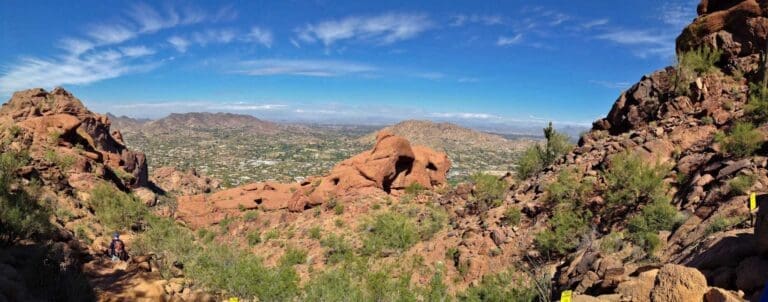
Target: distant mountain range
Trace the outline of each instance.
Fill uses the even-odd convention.
[[[508,139],[499,135],[482,132],[474,130],[450,123],[439,123],[423,120],[407,120],[382,129],[404,137],[414,144],[423,145],[439,150],[455,151],[459,150],[478,149],[490,149],[512,151],[518,151],[535,142],[532,138]],[[371,144],[375,142],[377,130],[358,139],[361,144]]]

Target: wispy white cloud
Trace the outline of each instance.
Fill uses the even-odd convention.
[[[423,72],[414,74],[417,77],[430,80],[439,80],[445,78],[446,76],[445,74],[438,72]]]
[[[451,18],[450,26],[458,27],[473,23],[485,25],[489,26],[492,25],[499,25],[504,24],[504,17],[500,15],[492,14],[486,14],[488,15],[480,14],[468,14],[470,15],[462,14],[458,14]]]
[[[205,29],[207,30],[192,33],[189,40],[204,47],[209,44],[224,44],[232,42],[236,37],[237,35],[235,31],[230,29]]]
[[[324,60],[292,60],[270,59],[237,62],[237,69],[233,72],[255,76],[282,75],[313,76],[314,77],[330,77],[371,72],[377,70],[373,67],[368,65],[344,61]]]
[[[13,91],[35,87],[52,87],[62,85],[80,85],[118,77],[130,73],[147,71],[153,69],[158,64],[134,62],[133,59],[116,50],[106,50],[102,51],[93,51],[81,56],[68,56],[52,59],[28,57],[4,69],[0,78],[0,94],[9,94]]]
[[[610,21],[609,19],[605,18],[601,19],[598,19],[586,21],[580,24],[581,28],[588,30],[593,28],[598,27],[605,25],[607,25]]]
[[[179,36],[172,36],[166,41],[169,43],[175,48],[178,52],[185,53],[190,44],[190,42],[186,39]]]
[[[674,55],[675,41],[674,35],[670,32],[655,31],[643,29],[644,30],[624,29],[613,29],[604,33],[597,35],[597,39],[606,40],[623,46],[631,47],[631,51],[637,56],[643,58],[652,56],[665,57]]]
[[[462,77],[456,80],[460,83],[476,83],[480,81],[480,79],[472,77]]]
[[[254,26],[246,36],[245,41],[251,42],[255,42],[263,45],[268,48],[271,48],[273,41],[273,35],[271,31],[267,29],[256,26]]]
[[[696,16],[696,5],[699,1],[685,1],[675,0],[664,3],[660,10],[659,19],[663,22],[679,30],[688,25]]]
[[[520,33],[513,36],[501,36],[497,39],[497,43],[495,43],[499,46],[507,46],[511,45],[518,44],[523,41],[523,34],[520,34]]]
[[[156,50],[146,46],[129,46],[124,43],[143,35],[174,27],[199,23],[206,21],[215,22],[234,19],[238,13],[231,7],[225,7],[212,14],[190,7],[180,7],[167,6],[165,10],[160,11],[149,5],[142,3],[137,3],[124,13],[126,18],[117,18],[117,21],[94,24],[85,27],[85,31],[78,35],[66,37],[58,41],[56,47],[64,51],[60,54],[54,54],[46,58],[26,56],[13,63],[0,66],[0,93],[9,93],[15,90],[41,86],[48,87],[62,85],[83,85],[132,73],[148,71],[161,64],[162,60],[155,59]],[[192,41],[199,44],[227,42],[235,38],[233,33],[225,31],[203,32],[188,39],[176,36],[167,39],[172,46],[182,52],[186,50]]]
[[[92,26],[87,33],[87,35],[94,39],[96,43],[102,45],[115,44],[123,42],[133,38],[138,34],[128,27],[124,25],[110,24],[102,24],[100,25]]]
[[[130,57],[139,57],[144,56],[151,55],[155,53],[155,50],[147,47],[145,46],[131,46],[127,47],[121,47],[120,50],[125,56]]]
[[[311,43],[319,41],[328,47],[337,42],[347,40],[353,40],[368,41],[379,44],[390,44],[395,42],[413,38],[428,29],[432,26],[432,22],[426,15],[420,14],[398,13],[387,13],[382,15],[362,17],[357,16],[334,20],[325,21],[315,24],[309,24],[298,30],[298,39],[304,42]]]

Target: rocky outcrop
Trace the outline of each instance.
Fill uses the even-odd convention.
[[[203,194],[183,196],[179,198],[178,218],[196,226],[207,225],[215,223],[229,215],[237,215],[237,209],[256,209],[270,210],[287,209],[296,213],[319,205],[331,199],[349,199],[355,196],[369,196],[387,194],[396,194],[409,186],[416,185],[426,189],[431,189],[444,185],[447,181],[446,177],[451,165],[447,155],[422,146],[412,146],[408,140],[387,132],[380,132],[377,137],[377,142],[372,150],[361,153],[351,158],[341,162],[326,175],[321,177],[311,177],[301,183],[286,184],[273,182],[255,183],[217,192],[209,195]]]
[[[110,132],[110,122],[107,117],[94,113],[85,108],[81,101],[62,88],[57,88],[50,92],[37,88],[14,93],[10,100],[0,108],[0,125],[8,128],[19,127],[24,131],[14,138],[16,149],[28,149],[37,158],[45,158],[44,154],[49,154],[48,158],[65,158],[67,164],[64,169],[72,168],[68,176],[75,184],[88,184],[88,174],[96,174],[108,179],[112,179],[128,188],[144,187],[148,185],[147,163],[144,154],[127,149],[122,141],[119,132],[114,133]],[[74,164],[70,165],[71,160]]]
[[[221,188],[221,181],[198,173],[194,168],[186,171],[181,171],[174,167],[162,167],[152,171],[150,179],[156,185],[166,192],[176,195],[193,195],[197,194],[210,193]]]

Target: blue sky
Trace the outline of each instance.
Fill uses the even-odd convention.
[[[96,111],[155,118],[171,112],[222,111],[245,113],[269,120],[348,122],[374,122],[416,118],[453,121],[465,124],[510,125],[537,125],[550,119],[562,125],[586,125],[607,113],[618,94],[644,75],[674,62],[674,38],[695,16],[696,0],[568,1],[261,1],[159,2],[107,1],[9,1],[0,1],[0,96],[6,100],[14,90],[63,85]]]

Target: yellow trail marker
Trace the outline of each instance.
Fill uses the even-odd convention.
[[[750,211],[754,211],[757,209],[756,194],[754,192],[750,194],[749,205],[749,207]]]
[[[572,295],[572,291],[570,290],[565,290],[567,291],[563,291],[561,294],[560,302],[571,302]]]

